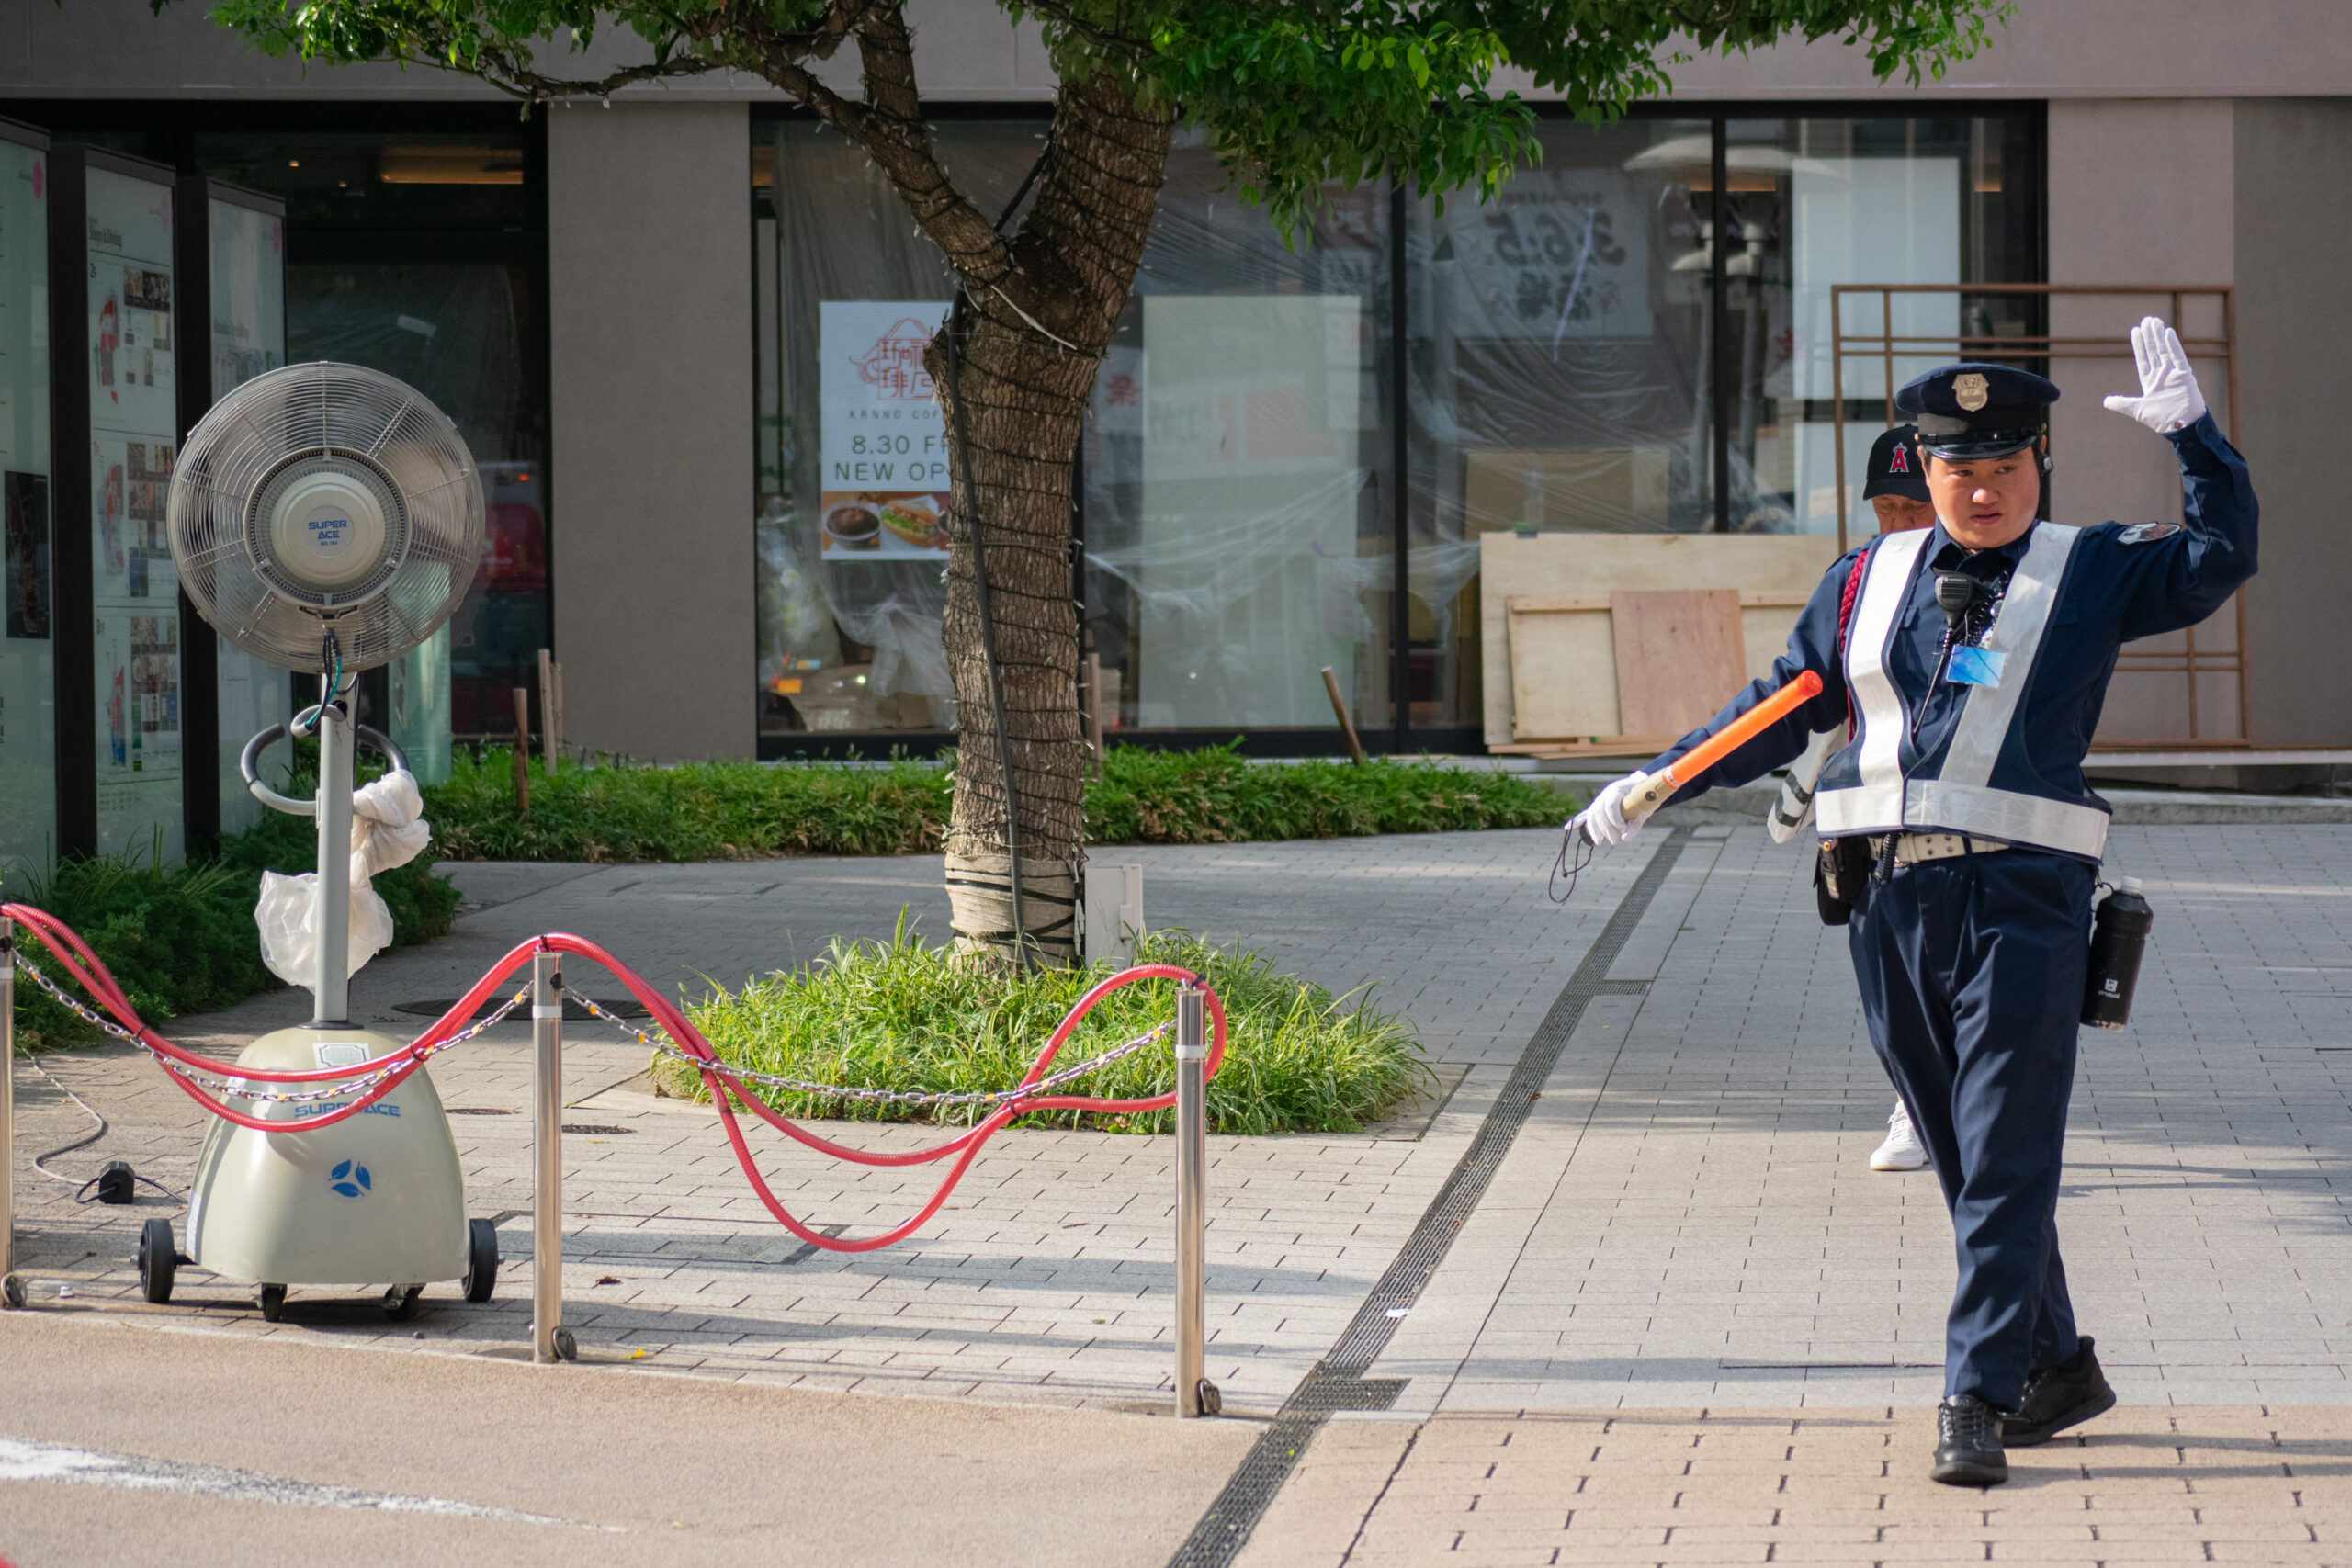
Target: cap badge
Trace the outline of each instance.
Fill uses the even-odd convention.
[[[1954,378],[1953,389],[1954,400],[1960,408],[1970,412],[1977,412],[1985,407],[1989,400],[1989,390],[1986,378],[1982,373],[1961,373]]]

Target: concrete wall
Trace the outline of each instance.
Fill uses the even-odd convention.
[[[566,741],[645,758],[750,757],[754,751],[753,484],[749,128],[744,106],[712,103],[557,109],[548,120],[554,648],[565,666]]]
[[[2054,100],[2048,110],[2048,280],[2062,285],[2231,285],[2234,280],[2233,106],[2228,99]],[[2179,519],[2180,491],[2177,462],[2165,444],[2134,422],[2102,408],[2103,395],[2137,392],[2139,381],[2123,342],[2132,324],[2148,313],[2172,320],[2187,339],[2222,335],[2219,300],[2187,299],[2154,293],[2127,297],[2054,297],[2050,316],[2053,335],[2098,340],[2115,358],[2053,357],[2052,374],[2064,394],[2052,411],[2052,514],[2064,523]],[[2099,737],[2118,742],[2181,741],[2237,734],[2241,706],[2235,675],[2202,675],[2193,732],[2181,674],[2134,671],[2127,661],[2112,685]],[[2219,357],[2200,357],[2196,367],[2224,429],[2234,428],[2225,398],[2226,367]],[[2237,614],[2230,607],[2196,630],[2196,646],[2205,651],[2236,648]],[[2189,639],[2179,634],[2134,645],[2133,653],[2184,654]]]
[[[2352,660],[2346,659],[2346,590],[2352,587],[2352,521],[2342,465],[2346,367],[2352,364],[2352,288],[2346,282],[2342,214],[2352,210],[2352,100],[2242,101],[2234,110],[2235,243],[2242,351],[2243,449],[2246,451],[2263,504],[2262,573],[2249,591],[2256,737],[2269,745],[2352,745]]]

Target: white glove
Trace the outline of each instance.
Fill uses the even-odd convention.
[[[2105,408],[2128,415],[2160,434],[2182,429],[2204,415],[2208,409],[2177,333],[2159,318],[2150,316],[2132,331],[2132,345],[2143,389],[2140,397],[2115,395],[2103,399]]]
[[[1642,829],[1642,821],[1628,822],[1623,810],[1627,798],[1648,782],[1648,774],[1637,772],[1610,783],[1597,795],[1589,806],[1568,823],[1571,831],[1581,826],[1588,839],[1596,845],[1611,846],[1625,842]]]

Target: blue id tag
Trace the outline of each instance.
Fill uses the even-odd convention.
[[[1952,650],[1948,670],[1948,680],[1958,684],[1989,687],[1997,687],[2000,683],[2003,667],[2007,656],[2006,652],[1962,646]]]

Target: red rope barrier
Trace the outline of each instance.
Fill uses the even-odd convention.
[[[831,1251],[860,1252],[889,1246],[911,1234],[935,1213],[989,1139],[1019,1116],[1039,1111],[1070,1110],[1105,1114],[1142,1113],[1172,1108],[1175,1093],[1125,1099],[1046,1094],[1013,1098],[956,1137],[923,1149],[897,1152],[862,1150],[820,1136],[776,1111],[746,1088],[679,1008],[601,946],[575,934],[555,932],[525,941],[503,956],[415,1041],[384,1055],[347,1066],[309,1070],[236,1067],[183,1048],[155,1033],[141,1018],[103,963],[67,924],[31,906],[0,902],[0,912],[32,931],[68,975],[144,1047],[174,1063],[241,1080],[272,1084],[325,1084],[384,1073],[384,1078],[350,1104],[296,1122],[265,1120],[238,1111],[175,1070],[166,1076],[209,1112],[236,1125],[267,1134],[318,1131],[360,1113],[394,1089],[461,1030],[504,980],[543,950],[575,954],[605,967],[646,1007],[652,1019],[697,1065],[747,1181],[773,1216],[800,1240]],[[904,1167],[957,1156],[932,1196],[912,1219],[879,1235],[850,1242],[829,1236],[802,1224],[781,1204],[763,1178],[743,1134],[735,1106],[818,1153],[870,1167]],[[1213,1032],[1205,1074],[1213,1077],[1223,1061],[1228,1032],[1220,997],[1199,976],[1178,965],[1154,964],[1124,970],[1093,986],[1070,1008],[1016,1088],[1039,1083],[1083,1019],[1106,998],[1125,987],[1151,979],[1171,979],[1201,987]]]

